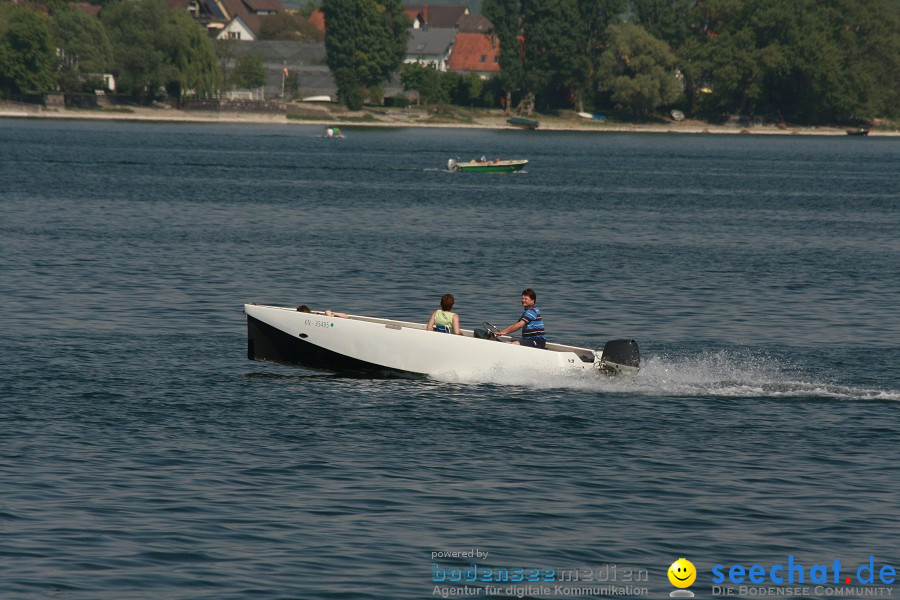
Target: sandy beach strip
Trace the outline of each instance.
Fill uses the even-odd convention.
[[[337,110],[323,117],[290,118],[284,113],[179,110],[172,108],[130,107],[126,109],[59,109],[16,103],[0,103],[0,118],[63,119],[125,121],[204,123],[259,124],[336,126],[341,128],[376,127],[460,128],[510,130],[517,129],[506,122],[508,116],[499,111],[488,113],[484,111],[466,116],[458,121],[439,117],[428,117],[423,111],[391,110],[380,109],[352,112]],[[789,125],[722,125],[690,120],[645,124],[587,120],[573,115],[554,117],[534,115],[541,122],[537,131],[567,131],[631,133],[730,134],[847,136],[847,128],[833,127],[797,127]],[[900,137],[900,130],[872,129],[868,136]]]

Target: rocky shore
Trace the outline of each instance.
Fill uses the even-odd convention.
[[[136,107],[101,109],[48,108],[43,106],[13,103],[0,103],[0,118],[31,118],[209,123],[233,123],[334,126],[345,128],[354,126],[377,127],[403,127],[516,129],[506,122],[507,116],[501,111],[456,109],[434,112],[419,108],[397,109],[375,108],[350,112],[333,105],[318,105],[312,106],[288,105],[285,112],[186,110],[162,107]],[[652,123],[630,123],[607,120],[599,121],[584,119],[569,111],[556,116],[536,115],[540,122],[539,130],[567,131],[720,134],[847,136],[847,128],[835,127],[799,127],[783,124],[712,124],[696,120],[671,121]],[[900,130],[875,128],[870,130],[869,136],[900,136]]]

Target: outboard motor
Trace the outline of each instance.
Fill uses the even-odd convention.
[[[452,172],[458,172],[457,161],[453,159],[449,159],[447,165],[448,170]]]
[[[640,368],[640,354],[637,342],[633,340],[618,339],[608,341],[604,346],[599,366],[602,372],[612,375],[636,375]]]

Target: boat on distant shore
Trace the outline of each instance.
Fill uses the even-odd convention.
[[[448,170],[452,172],[483,172],[502,173],[517,172],[522,170],[528,162],[528,160],[506,160],[496,159],[491,161],[482,157],[481,159],[467,162],[459,162],[453,159],[449,159],[447,165]]]
[[[522,117],[514,117],[507,119],[507,123],[513,126],[525,129],[529,129],[533,130],[539,127],[539,121],[534,119],[530,119]]]
[[[499,329],[485,321],[483,329],[461,329],[462,336],[428,331],[425,324],[359,315],[342,315],[318,311],[304,312],[288,307],[251,304],[244,305],[247,322],[247,359],[348,374],[403,377],[450,377],[476,381],[493,381],[499,373],[551,376],[563,374],[636,375],[640,368],[640,352],[635,340],[621,339],[608,341],[601,350],[548,342],[545,350],[501,342],[511,340],[506,336],[498,336]]]
[[[846,133],[852,136],[866,136],[869,134],[869,130],[860,126],[859,128],[848,129]]]
[[[606,117],[602,115],[594,113],[582,112],[576,112],[577,116],[581,117],[581,118],[590,120],[603,121]]]

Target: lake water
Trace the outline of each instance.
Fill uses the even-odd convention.
[[[632,585],[631,597],[663,597],[673,590],[665,571],[681,556],[697,566],[696,596],[715,596],[713,566],[801,564],[845,564],[847,576],[866,563],[900,567],[900,450],[900,139],[345,128],[346,139],[322,139],[321,127],[0,120],[0,292],[4,301],[0,388],[0,598],[247,598],[426,598],[463,589],[448,580],[469,570],[531,568],[615,573],[607,584]],[[551,340],[595,347],[616,336],[639,340],[645,367],[633,381],[587,378],[420,381],[344,378],[246,360],[244,302],[310,306],[423,322],[445,292],[454,293],[464,327],[515,322],[523,288],[535,288]],[[481,156],[530,159],[526,172],[513,175],[448,174],[445,161]],[[556,588],[525,590],[505,582],[494,597],[571,598]],[[468,590],[486,597],[492,584],[479,580]],[[626,583],[626,571],[646,575],[639,583]]]

